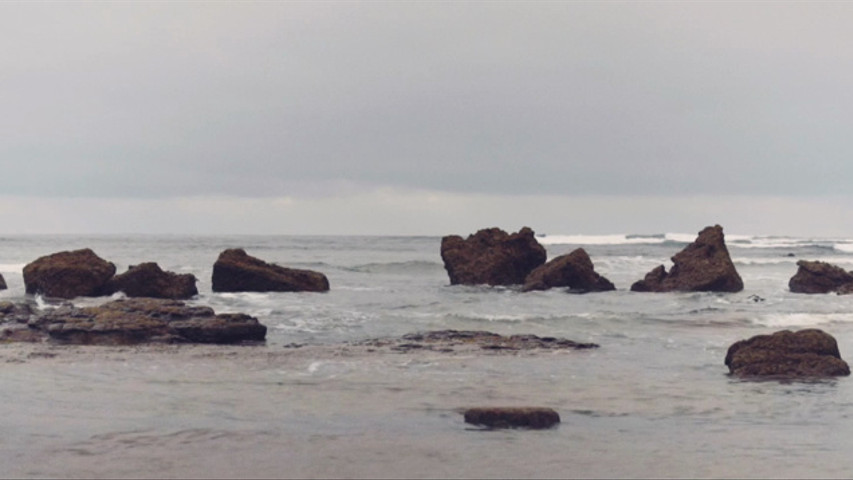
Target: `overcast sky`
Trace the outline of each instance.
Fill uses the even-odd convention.
[[[694,232],[713,222],[740,233],[811,235],[853,234],[853,213],[848,213],[853,175],[853,2],[354,2],[5,2],[0,3],[0,143],[2,232],[303,233],[374,233],[427,234],[468,233],[493,224],[513,231],[524,225],[552,233]]]

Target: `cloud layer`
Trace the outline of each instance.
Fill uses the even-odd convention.
[[[0,6],[0,34],[6,47],[0,53],[2,119],[0,148],[7,194],[28,196],[162,198],[179,196],[308,197],[387,187],[462,193],[572,195],[821,194],[846,192],[853,173],[853,140],[845,131],[853,113],[853,99],[849,92],[853,70],[852,4],[640,2],[471,3],[245,2],[221,3],[97,2],[93,3],[5,3]]]

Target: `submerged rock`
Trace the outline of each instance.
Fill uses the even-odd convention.
[[[531,228],[525,227],[516,233],[509,234],[498,228],[483,229],[465,239],[457,235],[444,236],[441,245],[441,256],[452,285],[514,285],[523,284],[528,275],[536,268],[545,263],[547,257],[545,249],[539,244]]]
[[[31,319],[28,323],[29,328],[42,332],[52,340],[62,343],[93,345],[127,345],[151,342],[237,343],[247,341],[264,341],[267,328],[255,318],[242,314],[215,314],[211,308],[202,306],[190,306],[180,301],[148,298],[115,300],[96,307],[79,308],[71,306],[63,306]]]
[[[324,292],[329,290],[329,282],[324,274],[309,270],[303,270],[287,268],[265,262],[249,255],[242,249],[229,249],[222,252],[213,266],[212,283],[213,292]]]
[[[23,270],[23,277],[27,294],[40,294],[50,297],[70,299],[81,296],[98,296],[103,294],[106,283],[115,273],[116,269],[115,265],[97,256],[92,250],[88,249],[61,252],[42,257],[26,265]]]
[[[129,267],[128,271],[122,274],[114,276],[105,287],[106,293],[110,294],[121,291],[129,297],[142,297],[176,299],[188,299],[198,294],[195,275],[189,274],[179,274],[163,271],[156,262],[149,262]]]
[[[586,251],[581,247],[569,253],[555,258],[545,264],[538,267],[527,276],[522,291],[544,290],[556,287],[566,287],[575,292],[595,292],[615,290],[614,284],[594,271],[594,266]]]
[[[466,423],[492,428],[518,428],[545,429],[554,427],[561,422],[559,414],[551,408],[537,407],[481,407],[479,408],[470,408],[464,411],[464,419]]]
[[[729,347],[725,360],[731,374],[742,377],[777,377],[786,378],[843,376],[850,375],[849,365],[841,359],[836,340],[830,335],[818,329],[806,329],[795,332],[787,330],[777,332],[770,335],[758,335],[746,340],[739,341]]]
[[[565,338],[541,337],[530,334],[521,334],[506,336],[486,331],[471,331],[442,330],[407,334],[397,338],[384,338],[367,340],[355,343],[355,345],[384,348],[399,352],[404,352],[417,350],[434,351],[449,353],[458,351],[485,350],[497,353],[542,350],[586,349],[597,348],[600,346],[593,343],[580,343]]]
[[[791,292],[798,293],[805,293],[810,294],[836,292],[844,294],[853,292],[853,275],[839,267],[825,262],[801,260],[797,262],[798,270],[795,274],[789,281],[789,288]]]
[[[724,239],[722,227],[716,225],[702,230],[694,242],[672,257],[673,267],[668,274],[662,264],[648,273],[645,278],[634,283],[631,287],[631,291],[644,292],[662,292],[677,291],[692,292],[696,291],[737,292],[743,290],[743,283],[730,258]]]

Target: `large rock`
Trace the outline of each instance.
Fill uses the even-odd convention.
[[[580,293],[616,290],[614,284],[594,271],[593,264],[585,249],[579,248],[570,253],[557,257],[533,270],[526,278],[523,291],[546,290],[555,287],[568,287],[571,291]]]
[[[492,428],[518,428],[545,429],[553,427],[560,423],[560,415],[551,408],[535,407],[480,407],[478,408],[471,408],[464,411],[464,421],[467,423]]]
[[[70,299],[81,296],[98,296],[103,294],[106,283],[115,273],[116,269],[115,265],[97,256],[92,250],[88,249],[61,252],[39,258],[24,267],[23,276],[27,294],[40,294],[50,297]]]
[[[523,284],[527,276],[536,268],[545,263],[547,255],[545,249],[539,244],[531,228],[525,227],[515,234],[509,234],[498,228],[483,229],[465,239],[457,235],[444,236],[441,245],[441,256],[450,279],[451,284],[478,285],[512,285]]]
[[[63,306],[30,320],[28,326],[32,329],[44,332],[50,339],[62,343],[96,345],[127,345],[151,342],[179,343],[183,342],[206,343],[237,343],[247,341],[264,341],[267,328],[255,318],[242,314],[215,314],[211,308],[202,306],[190,306],[176,300],[144,298],[134,298],[113,301],[96,307],[79,308],[71,306]]]
[[[853,286],[853,275],[839,267],[825,262],[801,260],[797,262],[798,270],[794,276],[789,280],[789,288],[791,292],[812,294],[817,293],[827,293],[831,292],[848,293]]]
[[[149,262],[129,267],[128,271],[110,279],[105,288],[106,293],[110,294],[120,291],[131,297],[143,297],[177,299],[188,299],[198,294],[195,275],[189,274],[179,274],[163,271],[156,263]]]
[[[644,279],[636,282],[631,286],[631,290],[640,292],[697,291],[736,292],[743,290],[743,282],[732,262],[725,244],[722,227],[716,225],[702,230],[694,242],[672,257],[673,266],[668,274],[662,265],[657,267],[647,274]]]
[[[849,366],[840,356],[836,340],[830,335],[818,329],[807,329],[794,332],[788,330],[776,332],[771,335],[759,335],[746,340],[739,341],[729,347],[725,360],[731,374],[742,377],[781,377],[785,378],[846,376],[850,374]]]
[[[329,290],[329,282],[324,274],[313,271],[287,268],[265,262],[249,255],[242,249],[229,249],[222,252],[213,266],[212,283],[213,292],[324,292]]]

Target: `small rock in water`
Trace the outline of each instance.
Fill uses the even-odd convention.
[[[541,429],[551,428],[560,423],[560,416],[556,411],[550,408],[538,407],[480,407],[464,410],[464,419],[466,423],[492,428],[518,428]]]

